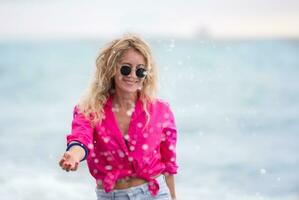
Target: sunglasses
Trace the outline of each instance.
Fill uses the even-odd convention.
[[[131,67],[127,65],[123,65],[122,67],[121,65],[120,71],[123,76],[127,76],[131,73],[132,69]],[[143,78],[145,77],[147,72],[146,69],[142,68],[137,68],[139,69],[136,69],[135,73],[138,78]]]

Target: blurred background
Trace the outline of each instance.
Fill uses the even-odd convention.
[[[170,102],[176,118],[178,129],[178,151],[179,173],[176,177],[176,183],[178,199],[189,200],[203,199],[208,200],[295,200],[299,199],[299,50],[299,0],[250,0],[223,0],[145,1],[129,0],[125,1],[75,0],[0,0],[0,86],[1,90],[0,107],[0,152],[1,165],[0,180],[0,195],[2,200],[35,200],[35,199],[95,200],[95,183],[84,162],[76,173],[66,173],[59,168],[58,162],[65,150],[66,141],[65,136],[70,132],[73,107],[87,86],[95,69],[95,59],[102,46],[111,40],[127,32],[136,33],[143,37],[151,46],[159,69],[160,90],[159,96]]]

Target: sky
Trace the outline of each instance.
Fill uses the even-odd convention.
[[[0,39],[8,39],[71,38],[92,38],[107,37],[120,34],[124,32],[131,32],[149,35],[179,37],[188,38],[205,36],[219,38],[244,38],[260,37],[265,38],[286,37],[299,38],[299,0],[239,0],[178,0],[156,0],[146,1],[136,0],[116,1],[86,0],[87,1],[76,0],[0,0]]]

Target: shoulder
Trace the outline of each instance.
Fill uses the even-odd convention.
[[[174,123],[174,114],[172,110],[169,102],[165,100],[160,98],[156,98],[154,102],[153,101],[152,112],[156,114],[156,116],[162,117],[162,120],[166,119],[170,121],[168,122]]]
[[[73,107],[73,117],[76,118],[82,118],[86,120],[93,120],[95,116],[95,113],[92,111],[84,111],[86,110],[79,105],[80,104],[75,104]]]
[[[158,109],[162,111],[163,110],[170,110],[170,103],[167,101],[163,99],[159,98],[154,98],[156,99],[152,100],[152,103],[151,103],[153,107],[153,108]]]

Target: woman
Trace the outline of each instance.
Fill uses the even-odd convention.
[[[67,171],[76,171],[80,162],[86,159],[91,175],[95,178],[97,186],[96,191],[99,200],[106,199],[176,199],[174,177],[177,172],[176,153],[176,127],[174,117],[168,103],[156,98],[157,74],[150,48],[141,38],[133,35],[127,35],[109,43],[100,53],[96,61],[96,72],[88,91],[74,108],[71,133],[67,137],[67,149],[59,163],[62,168]]]

